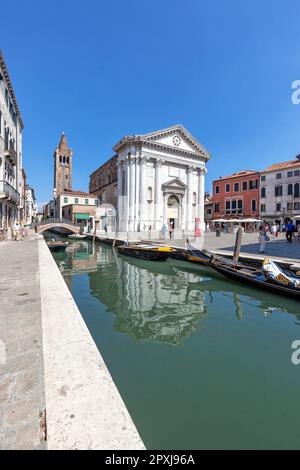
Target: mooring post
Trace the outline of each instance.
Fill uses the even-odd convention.
[[[233,259],[234,263],[237,263],[239,258],[241,245],[242,241],[243,232],[243,228],[241,227],[239,227],[238,231],[237,231],[235,244],[234,253]]]

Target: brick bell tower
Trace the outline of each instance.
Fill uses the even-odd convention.
[[[65,190],[70,191],[72,190],[72,156],[73,154],[68,145],[65,133],[63,131],[59,144],[54,153],[54,195],[58,195],[64,192]]]

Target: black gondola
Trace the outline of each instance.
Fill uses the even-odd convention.
[[[59,240],[52,239],[47,241],[47,245],[51,251],[61,251],[66,249],[68,245],[68,242],[60,240]]]
[[[212,254],[198,250],[192,247],[187,240],[188,248],[191,256],[195,258],[195,263],[198,257],[199,264],[205,264],[209,266],[219,273],[236,281],[276,293],[286,295],[295,298],[300,299],[300,277],[295,276],[286,272],[280,268],[273,262],[271,262],[274,268],[278,271],[277,276],[263,268],[265,267],[259,268],[239,262],[235,264],[233,260],[225,259],[221,257],[216,257]],[[205,257],[209,257],[209,262],[206,261]],[[270,261],[266,259],[264,265]]]
[[[119,253],[138,258],[151,261],[165,261],[169,257],[171,253],[175,251],[173,248],[167,246],[151,245],[147,245],[137,244],[135,245],[124,245],[116,247],[117,251]]]

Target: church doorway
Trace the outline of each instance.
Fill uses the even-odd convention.
[[[178,197],[174,195],[173,195],[168,198],[167,205],[167,218],[168,224],[172,223],[173,225],[173,229],[178,229],[180,226],[180,203]]]

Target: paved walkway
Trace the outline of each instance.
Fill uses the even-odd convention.
[[[44,405],[43,364],[42,349],[41,318],[39,276],[38,271],[39,267],[37,239],[33,236],[25,241],[10,241],[0,243],[0,303],[1,307],[0,312],[0,449],[38,449],[45,448],[41,430],[40,420]]]

